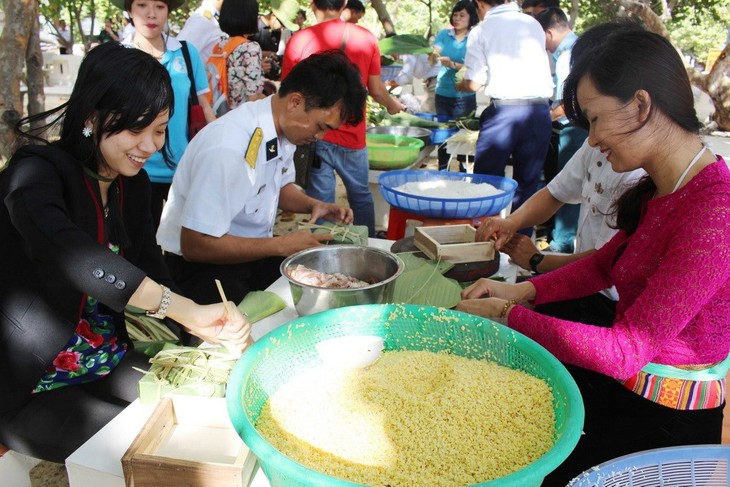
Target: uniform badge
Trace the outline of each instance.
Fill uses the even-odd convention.
[[[258,126],[253,133],[249,141],[244,158],[251,168],[255,170],[256,162],[260,145],[263,139],[263,130]],[[268,157],[268,151],[267,153],[267,159]]]
[[[210,10],[206,10],[203,12],[203,16],[207,19],[209,20],[212,19],[213,15],[211,11]]]
[[[274,138],[266,142],[266,160],[268,161],[278,156],[278,147],[277,140],[278,139]]]

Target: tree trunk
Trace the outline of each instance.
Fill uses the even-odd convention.
[[[386,36],[396,34],[395,28],[388,12],[385,4],[383,0],[371,0],[371,5],[383,27]]]
[[[0,121],[0,156],[8,157],[13,139],[13,131],[6,121],[14,120],[23,113],[20,86],[20,81],[22,77],[24,60],[27,51],[29,34],[33,32],[37,33],[38,5],[37,1],[17,0],[4,0],[5,24],[0,35]]]
[[[708,130],[730,131],[730,82],[724,72],[730,67],[730,44],[727,44],[709,74],[703,74],[687,63],[679,48],[677,50],[684,61],[691,83],[709,96],[713,103],[715,111],[709,118],[713,123],[708,126]],[[647,29],[663,36],[672,42],[669,34],[663,22],[648,6],[635,0],[620,0],[621,5],[629,12],[643,20]]]
[[[40,44],[40,36],[39,34],[40,26],[38,22],[32,22],[25,56],[27,95],[27,113],[33,115],[43,112],[45,108],[45,101],[43,67],[43,59]],[[38,121],[34,125],[39,125],[43,121]]]
[[[574,28],[576,20],[577,20],[579,13],[579,0],[572,0],[571,3],[571,7],[569,15],[569,24],[572,30]]]
[[[730,67],[730,44],[727,44],[713,66],[711,71],[706,74],[700,73],[697,69],[688,66],[687,69],[692,83],[708,95],[712,101],[715,109],[714,113],[710,115],[711,123],[707,130],[730,131],[730,79],[724,74]]]

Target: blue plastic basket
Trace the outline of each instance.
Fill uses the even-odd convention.
[[[436,128],[432,129],[431,140],[431,144],[440,144],[444,143],[447,139],[458,132],[460,130],[457,128]]]
[[[394,80],[398,75],[403,67],[402,65],[382,65],[381,68],[381,78],[383,82],[387,81]]]
[[[443,123],[449,122],[454,118],[448,115],[443,115],[432,113],[418,112],[413,115],[426,120]]]
[[[586,471],[569,483],[568,487],[725,487],[730,486],[730,446],[716,445],[693,445],[654,449],[623,456],[601,464]]]
[[[460,219],[473,218],[498,214],[503,209],[508,206],[512,199],[518,183],[510,178],[496,176],[443,171],[407,170],[396,170],[380,175],[379,182],[381,193],[386,202],[392,206],[401,210],[428,217],[450,219]],[[475,184],[482,183],[487,183],[503,191],[503,193],[491,196],[479,198],[468,198],[460,199],[456,194],[453,199],[440,199],[406,193],[393,189],[409,182],[434,180],[465,180]]]

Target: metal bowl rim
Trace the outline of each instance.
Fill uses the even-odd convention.
[[[401,258],[391,251],[362,245],[338,244],[310,248],[302,250],[285,258],[280,265],[280,272],[290,283],[304,288],[323,291],[342,292],[351,292],[371,289],[383,286],[395,280],[405,270],[405,265]],[[362,287],[356,288],[325,288],[302,283],[293,279],[286,270],[293,260],[299,256],[311,253],[328,251],[326,249],[358,249],[370,251],[384,255],[390,258],[396,263],[397,267],[393,275],[379,282]]]

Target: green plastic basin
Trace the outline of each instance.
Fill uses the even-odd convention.
[[[425,145],[424,141],[413,137],[389,134],[366,134],[366,142],[370,169],[381,170],[401,169],[409,166],[416,161],[421,150]]]
[[[578,387],[564,366],[544,348],[525,336],[491,320],[456,311],[425,306],[424,305],[362,305],[334,309],[296,319],[274,330],[256,342],[239,360],[231,372],[227,389],[227,403],[229,415],[234,428],[258,459],[272,486],[351,486],[356,484],[315,471],[289,458],[270,445],[256,430],[254,425],[269,396],[296,374],[305,369],[320,365],[322,361],[316,349],[318,343],[327,339],[345,336],[378,336],[384,339],[385,350],[426,350],[434,352],[446,351],[461,356],[492,361],[530,374],[546,381],[553,390],[556,434],[554,447],[531,464],[505,477],[476,485],[492,487],[538,487],[546,476],[566,459],[578,442],[584,422],[584,408]]]

